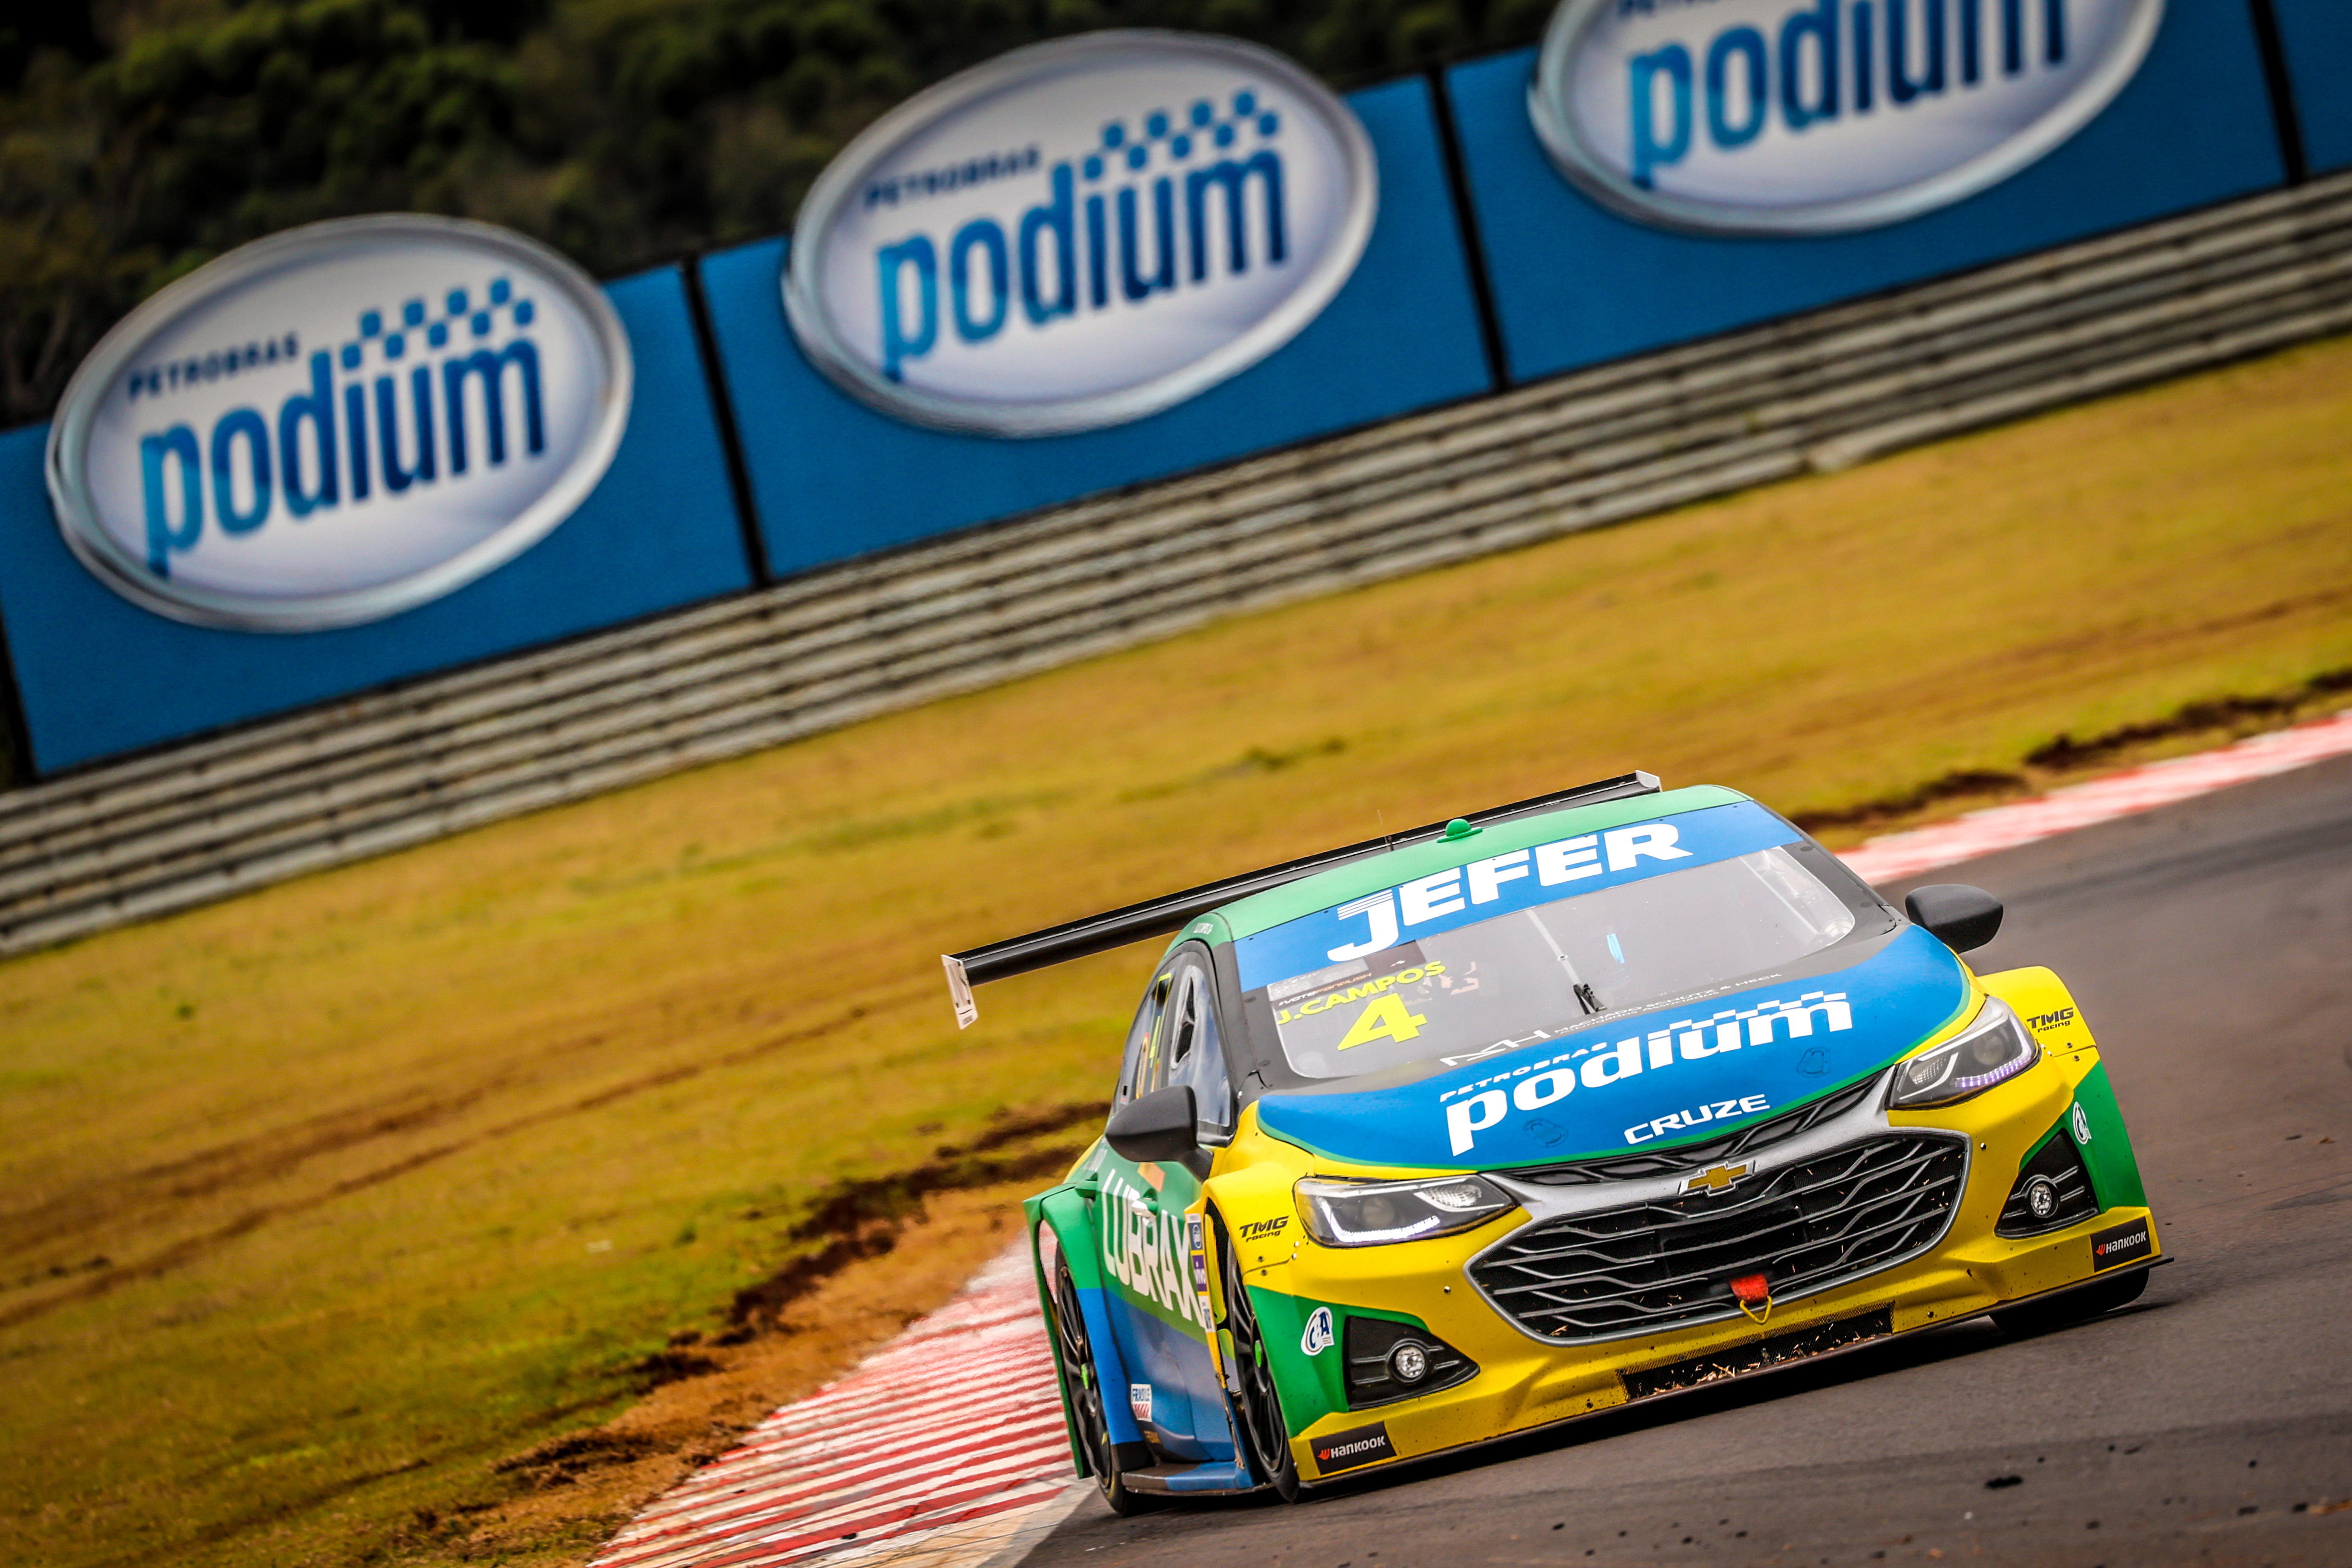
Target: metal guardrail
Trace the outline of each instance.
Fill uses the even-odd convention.
[[[266,721],[0,795],[0,953],[50,943],[1176,632],[1219,616],[1346,588],[1696,500],[2352,328],[2352,175],[2344,175],[1596,369],[830,568],[646,622]]]

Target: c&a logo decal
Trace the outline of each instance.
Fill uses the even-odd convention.
[[[1319,1474],[1328,1475],[1396,1457],[1383,1422],[1313,1439],[1313,1450]]]
[[[1019,49],[925,90],[862,133],[821,175],[803,208],[782,284],[787,315],[803,350],[836,383],[885,411],[919,423],[1012,437],[1069,432],[1133,420],[1188,398],[1270,354],[1313,320],[1351,275],[1373,226],[1377,179],[1370,141],[1348,106],[1285,57],[1235,39],[1112,29]]]

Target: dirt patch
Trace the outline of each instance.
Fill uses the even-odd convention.
[[[2143,742],[2237,727],[2250,721],[2264,726],[2297,716],[2303,709],[2352,689],[2352,667],[2323,672],[2287,692],[2255,696],[2231,696],[2184,705],[2165,720],[2121,726],[2081,742],[2063,731],[2050,742],[2027,754],[2025,761],[2035,767],[2063,769],[2105,762]]]
[[[312,1160],[373,1141],[412,1133],[469,1110],[498,1084],[490,1084],[453,1097],[427,1098],[406,1092],[391,1100],[317,1116],[260,1136],[238,1140],[84,1184],[39,1203],[0,1214],[0,1248],[17,1257],[73,1237],[100,1223],[120,1226],[149,1214],[225,1192],[261,1185],[289,1174]],[[18,1285],[36,1283],[37,1275],[16,1280]]]
[[[717,1372],[720,1365],[708,1355],[672,1348],[649,1355],[632,1364],[627,1370],[632,1380],[641,1392],[649,1392],[657,1387]]]
[[[588,1471],[631,1464],[661,1450],[659,1440],[646,1433],[626,1433],[600,1428],[569,1435],[497,1462],[491,1468],[494,1473],[513,1476],[530,1490],[544,1490],[553,1487],[577,1485],[580,1476]]]
[[[1085,1145],[1055,1137],[1074,1127],[1097,1125],[1109,1113],[1108,1101],[1071,1103],[1041,1110],[1001,1111],[969,1144],[940,1146],[932,1159],[911,1169],[872,1178],[844,1179],[820,1193],[805,1216],[786,1232],[789,1241],[816,1248],[792,1259],[768,1278],[738,1292],[730,1309],[730,1330],[718,1343],[739,1343],[777,1326],[785,1310],[820,1283],[854,1263],[890,1253],[908,1224],[921,1216],[923,1200],[936,1194],[1040,1180],[1066,1168]]]
[[[2134,754],[2168,742],[2241,735],[2278,728],[2305,716],[2352,690],[2352,667],[2325,671],[2280,692],[2223,697],[2184,704],[2164,719],[2123,725],[2081,740],[2065,731],[2025,754],[2017,769],[1958,768],[1911,790],[1847,806],[1795,811],[1790,818],[1806,831],[1850,841],[1858,830],[1884,830],[1959,803],[1984,804],[2050,788],[2080,774],[2136,759]]]
[[[36,1319],[66,1305],[102,1296],[126,1283],[176,1272],[276,1220],[322,1207],[490,1142],[697,1078],[710,1069],[734,1066],[793,1047],[812,1044],[858,1022],[867,1011],[860,1005],[816,1026],[774,1036],[743,1048],[641,1076],[574,1100],[495,1124],[477,1133],[411,1152],[387,1163],[296,1198],[250,1208],[215,1228],[183,1238],[142,1258],[121,1264],[99,1257],[77,1270],[57,1268],[16,1281],[21,1286],[80,1276],[73,1284],[0,1310],[0,1330]],[[399,1121],[378,1117],[359,1135],[338,1142],[325,1141],[302,1150],[300,1159],[331,1147],[349,1147],[425,1124],[430,1118]],[[225,1177],[206,1191],[236,1184]],[[238,1180],[259,1179],[250,1171]]]
[[[1981,769],[1955,770],[1907,792],[1838,809],[1801,811],[1791,814],[1791,821],[1810,833],[1835,828],[1871,826],[1916,815],[1927,808],[1960,799],[2011,792],[2030,787],[2032,781],[2022,773]]]

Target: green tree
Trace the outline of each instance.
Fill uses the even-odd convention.
[[[1550,0],[240,0],[111,8],[99,25],[85,0],[0,28],[0,417],[12,424],[45,416],[89,347],[142,297],[229,248],[292,225],[364,211],[415,210],[481,217],[543,237],[604,276],[784,228],[814,177],[847,138],[920,87],[1015,46],[1097,27],[1141,26],[1239,35],[1286,51],[1344,87],[1537,37]]]

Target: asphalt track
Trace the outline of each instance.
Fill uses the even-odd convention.
[[[2003,934],[1971,959],[1984,971],[2043,963],[2066,977],[2099,1040],[2127,1118],[2172,1265],[2158,1268],[2140,1303],[2097,1321],[2025,1340],[1972,1322],[1328,1489],[1293,1507],[1261,1499],[1188,1505],[1120,1521],[1092,1497],[1033,1552],[1024,1568],[1279,1563],[1306,1568],[1468,1568],[1474,1564],[1868,1564],[1936,1561],[2118,1568],[2160,1563],[2352,1565],[2352,759],[2340,759],[1917,878],[1977,882],[2009,904]]]

